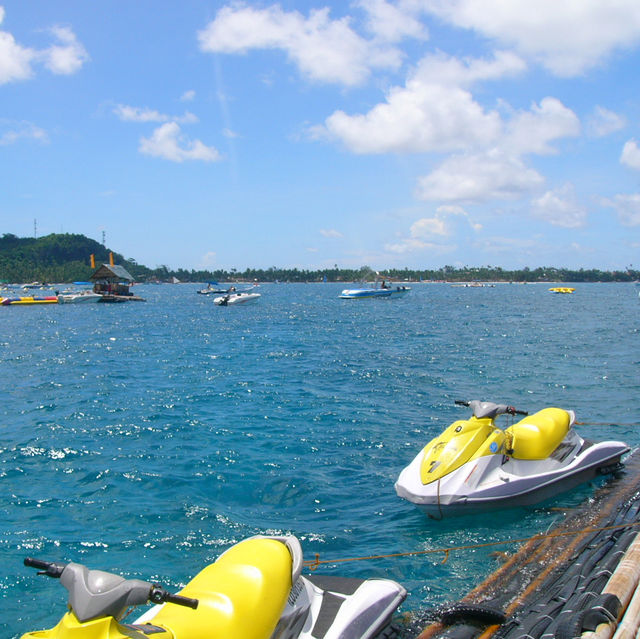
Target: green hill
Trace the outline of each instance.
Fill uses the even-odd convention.
[[[90,256],[94,254],[96,265],[108,263],[110,250],[97,242],[79,234],[52,234],[39,238],[19,238],[11,234],[4,234],[0,239],[0,280],[6,282],[28,282],[32,281],[51,282],[68,282],[80,280],[88,280],[93,271],[90,264]],[[126,260],[120,255],[114,252],[114,261],[128,269],[135,269],[136,265]]]

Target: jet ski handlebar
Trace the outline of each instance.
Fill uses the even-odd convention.
[[[156,604],[167,603],[171,603],[195,609],[198,607],[199,600],[171,593],[159,584],[155,583],[149,583],[136,580],[126,580],[119,576],[101,572],[101,576],[106,576],[116,581],[114,583],[130,581],[132,589],[142,587],[142,591],[146,593],[147,601]],[[80,570],[84,571],[88,570],[79,564],[70,564],[58,562],[52,562],[28,557],[24,559],[24,566],[40,569],[38,575],[44,575],[54,578],[61,578],[63,573],[67,567],[72,566],[74,571]],[[134,605],[138,605],[148,602],[136,601]]]
[[[171,593],[158,584],[152,584],[152,586],[149,597],[149,601],[156,604],[163,603],[172,603],[195,609],[198,607],[199,600]]]
[[[51,562],[28,557],[23,562],[25,566],[39,569],[39,574],[48,576],[52,578],[59,578],[67,564],[56,562]]]
[[[455,400],[454,404],[466,406],[471,408],[475,417],[478,418],[486,418],[484,417],[494,418],[501,414],[520,415],[528,415],[528,412],[517,409],[515,407],[502,404],[496,404],[492,402],[485,402],[478,400],[473,400],[469,401],[463,400]]]

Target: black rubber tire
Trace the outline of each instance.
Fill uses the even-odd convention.
[[[557,626],[555,634],[555,639],[578,639],[581,637],[583,630],[583,624],[586,611],[581,611],[564,618]]]
[[[441,622],[447,624],[452,624],[458,621],[472,621],[491,625],[495,624],[500,625],[506,621],[506,616],[503,611],[489,606],[484,606],[480,604],[458,603],[437,612],[437,615]]]
[[[594,631],[601,623],[612,623],[618,618],[622,605],[618,597],[612,594],[601,594],[591,602],[590,608],[585,611],[585,616],[583,622],[584,630]]]

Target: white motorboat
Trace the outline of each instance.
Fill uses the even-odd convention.
[[[553,407],[545,408],[530,416],[510,406],[475,400],[468,402],[455,402],[472,408],[473,414],[468,420],[456,420],[440,435],[429,442],[407,467],[402,470],[395,484],[397,494],[417,506],[430,516],[438,519],[450,514],[462,514],[508,507],[531,505],[555,496],[599,475],[614,473],[621,468],[621,457],[630,450],[624,442],[616,441],[591,442],[580,437],[572,427],[575,421],[575,412]],[[526,415],[523,419],[503,430],[494,425],[495,418],[504,413]]]
[[[58,295],[58,302],[66,304],[91,303],[95,303],[102,299],[102,295],[96,293],[91,290],[83,290],[85,291],[69,292],[64,292]]]
[[[228,306],[242,304],[254,301],[260,298],[261,294],[257,293],[241,292],[229,292],[224,295],[214,298],[214,304],[221,306]]]
[[[355,289],[346,289],[342,291],[339,297],[343,299],[387,298],[399,297],[404,295],[410,291],[410,287],[403,285],[395,285],[390,282],[383,281],[377,282],[370,287]]]
[[[222,288],[218,282],[212,281],[208,282],[206,287],[197,291],[198,294],[207,295],[214,294],[218,294],[218,295],[226,293],[229,291],[229,288]]]

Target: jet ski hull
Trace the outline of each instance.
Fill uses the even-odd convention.
[[[469,514],[500,509],[534,505],[572,489],[585,482],[604,474],[616,472],[621,467],[621,457],[630,450],[624,443],[616,441],[594,443],[586,442],[571,432],[561,451],[554,457],[542,460],[520,460],[501,455],[490,455],[471,460],[450,474],[428,484],[423,484],[419,474],[422,452],[401,473],[395,485],[396,492],[401,497],[411,502],[427,514],[434,517]]]

